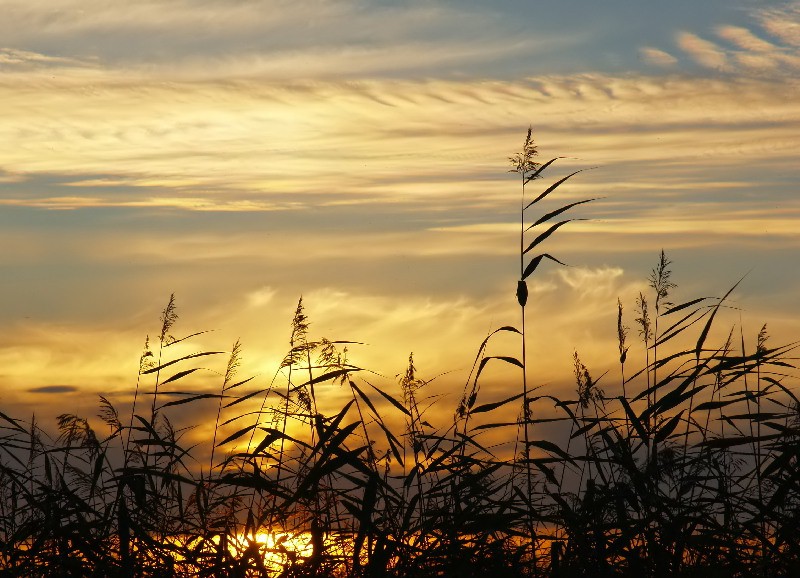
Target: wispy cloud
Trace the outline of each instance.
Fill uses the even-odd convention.
[[[780,7],[763,8],[755,11],[755,17],[759,20],[762,27],[772,35],[789,45],[796,47],[800,47],[800,3],[795,0]]]
[[[105,207],[128,208],[140,208],[144,207],[159,208],[170,208],[194,211],[233,212],[254,212],[286,210],[298,204],[289,202],[282,204],[266,201],[239,199],[230,200],[188,196],[184,197],[155,196],[149,197],[145,196],[128,200],[117,200],[99,197],[83,196],[52,196],[50,197],[24,198],[0,198],[0,205],[39,208],[57,210],[72,210]]]
[[[734,44],[741,49],[758,53],[770,53],[779,49],[776,45],[764,39],[759,37],[749,29],[737,26],[728,25],[724,25],[717,28],[717,34],[722,38]]]
[[[3,5],[5,17],[0,25],[0,37],[10,46],[32,47],[40,53],[37,60],[53,64],[58,59],[51,54],[78,59],[87,57],[103,69],[122,78],[135,76],[156,79],[202,80],[228,78],[254,78],[275,80],[339,78],[397,74],[412,69],[419,75],[462,65],[474,68],[476,63],[529,54],[537,48],[553,49],[574,41],[561,35],[541,33],[534,38],[508,28],[492,10],[465,10],[440,3],[414,1],[397,6],[360,0],[327,1],[303,0],[292,2],[247,1],[169,2],[150,0],[133,4],[121,1],[75,1],[26,3],[12,0]]]
[[[762,8],[753,11],[753,24],[749,27],[727,24],[721,24],[714,27],[713,32],[722,44],[685,30],[677,33],[676,42],[686,56],[700,66],[729,74],[744,74],[776,80],[786,73],[794,74],[800,69],[800,55],[797,51],[797,34],[800,30],[800,3],[791,2],[780,8]]]
[[[46,386],[42,386],[29,389],[27,393],[42,394],[56,394],[73,393],[79,391],[79,388],[77,386],[69,385],[48,385]]]
[[[641,57],[648,63],[663,67],[672,67],[677,64],[678,60],[676,57],[663,50],[651,47],[644,47],[640,49]]]
[[[724,50],[720,46],[697,35],[689,32],[679,32],[676,39],[679,47],[693,60],[697,63],[705,67],[715,69],[724,69],[727,64],[728,60]]]
[[[750,161],[788,159],[796,148],[800,113],[791,98],[797,85],[738,79],[723,80],[630,78],[589,75],[575,78],[552,77],[521,82],[379,82],[276,85],[208,83],[169,86],[107,83],[89,89],[55,82],[19,86],[0,85],[7,116],[0,122],[0,132],[8,145],[3,154],[3,169],[17,180],[38,175],[53,177],[49,189],[21,196],[6,193],[6,203],[36,206],[169,206],[200,210],[271,210],[302,205],[316,195],[314,203],[392,202],[481,201],[468,193],[479,188],[489,193],[509,190],[496,176],[497,159],[485,157],[493,149],[502,160],[511,135],[533,120],[540,138],[551,150],[570,151],[604,166],[624,162],[630,170],[634,163],[697,165],[697,158],[718,166],[746,157]]]
[[[10,48],[0,48],[0,65],[6,73],[13,70],[27,70],[34,69],[38,67],[47,67],[47,68],[68,66],[73,67],[83,67],[88,65],[89,63],[74,58],[60,57],[29,51]]]

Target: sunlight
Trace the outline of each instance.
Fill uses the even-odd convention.
[[[257,545],[258,551],[262,554],[266,562],[284,567],[290,562],[300,558],[309,558],[313,552],[311,533],[306,532],[296,533],[259,531],[253,537],[240,534],[229,545],[231,552],[240,555],[253,544]]]
[[[226,543],[228,553],[233,560],[241,560],[246,561],[257,560],[263,563],[268,569],[278,572],[295,564],[311,557],[313,553],[312,537],[310,532],[300,532],[294,533],[279,531],[265,531],[261,530],[252,535],[241,533],[227,536]],[[200,549],[213,556],[219,556],[222,534],[216,534],[206,539],[194,538],[186,542],[179,540],[174,541],[174,546],[195,550],[203,544]],[[329,540],[325,540],[326,549],[330,546]]]
[[[310,559],[314,553],[313,540],[311,532],[293,532],[260,530],[253,535],[242,533],[229,537],[228,548],[230,555],[237,559],[247,559],[256,556],[263,561],[267,567],[281,570]],[[348,545],[351,541],[341,536],[326,533],[323,538],[323,550],[326,558],[334,557],[341,558],[348,555]],[[219,544],[219,537],[215,537],[215,543]]]

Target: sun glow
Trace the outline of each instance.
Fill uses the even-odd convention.
[[[237,534],[227,538],[227,548],[230,555],[236,559],[258,559],[263,560],[264,565],[270,569],[277,570],[283,570],[296,564],[308,561],[315,555],[312,532],[262,531],[251,534]],[[347,545],[352,541],[344,537],[326,533],[322,538],[322,550],[325,559],[351,557]],[[214,540],[215,544],[219,544],[220,537],[216,536]]]
[[[238,558],[257,552],[258,557],[263,558],[265,565],[279,568],[286,568],[300,559],[308,559],[313,553],[312,535],[307,532],[296,533],[260,531],[251,536],[240,534],[228,543],[228,547],[232,555]]]
[[[273,572],[278,572],[311,558],[314,553],[312,534],[308,532],[259,531],[254,534],[239,533],[231,535],[217,534],[207,538],[195,538],[186,543],[175,542],[177,547],[194,551],[199,548],[214,557],[223,556],[226,550],[231,560],[253,561]],[[326,551],[341,548],[333,545],[333,540],[326,537],[323,541],[323,546]]]

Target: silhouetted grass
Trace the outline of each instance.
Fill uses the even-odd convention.
[[[406,369],[392,388],[348,360],[347,342],[313,338],[301,299],[291,320],[287,354],[268,385],[237,375],[243,350],[238,340],[231,348],[216,391],[191,386],[200,366],[226,354],[216,351],[174,353],[198,334],[173,338],[178,318],[174,295],[162,312],[157,345],[144,344],[132,407],[123,410],[101,397],[102,434],[81,416],[61,415],[53,437],[37,424],[0,413],[0,576],[486,576],[800,576],[800,405],[790,383],[794,343],[772,346],[765,327],[757,334],[755,350],[747,350],[741,328],[721,343],[712,343],[713,327],[730,294],[672,304],[671,264],[663,251],[649,279],[650,293],[638,296],[634,324],[646,352],[640,368],[633,369],[623,303],[618,303],[617,331],[619,376],[596,381],[576,351],[574,357],[575,396],[564,399],[529,386],[525,312],[528,279],[544,260],[561,263],[548,253],[528,256],[570,219],[548,224],[556,217],[587,200],[571,203],[532,220],[528,212],[576,173],[557,181],[529,201],[527,189],[556,158],[540,166],[529,130],[522,152],[510,159],[522,182],[519,281],[520,327],[500,326],[481,343],[451,423],[431,423],[426,382],[409,356]],[[214,417],[203,444],[191,446],[169,418],[204,403]],[[499,363],[519,368],[519,388],[506,399],[482,399],[481,382]],[[488,355],[489,343],[501,333],[520,337],[519,354]],[[331,411],[318,394],[322,385],[348,391],[347,402]],[[491,445],[496,438],[517,440],[510,444]]]

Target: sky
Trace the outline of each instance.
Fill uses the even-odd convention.
[[[800,162],[800,2],[729,0],[646,2],[380,0],[140,0],[0,0],[0,267],[0,411],[14,415],[96,414],[98,393],[124,405],[130,398],[145,337],[159,333],[158,316],[174,292],[180,317],[174,335],[208,331],[188,342],[184,351],[229,350],[238,338],[243,346],[242,372],[263,386],[271,380],[288,346],[292,313],[302,295],[313,338],[352,340],[350,359],[390,390],[410,354],[442,403],[432,410],[452,413],[482,338],[497,327],[520,323],[514,292],[518,275],[519,179],[507,170],[530,125],[542,159],[561,157],[529,192],[583,168],[544,202],[542,212],[585,198],[598,198],[571,211],[578,218],[547,240],[546,250],[569,265],[544,264],[531,280],[528,320],[531,382],[553,392],[570,390],[573,352],[577,350],[592,373],[617,372],[616,307],[621,298],[628,325],[633,326],[634,302],[663,248],[673,262],[674,301],[723,294],[743,276],[719,331],[737,326],[751,345],[764,322],[777,342],[800,336]],[[518,386],[510,373],[486,377],[485,402],[515,393]],[[491,343],[495,355],[519,355],[519,342],[506,335]],[[219,359],[191,386],[202,390],[225,370]],[[630,358],[642,361],[643,350],[634,346]]]

